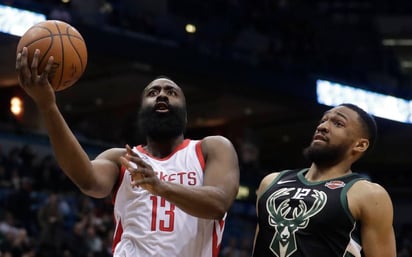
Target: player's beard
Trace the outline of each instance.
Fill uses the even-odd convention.
[[[303,154],[306,159],[314,163],[319,166],[330,166],[335,164],[339,162],[343,157],[347,149],[346,145],[340,144],[342,145],[328,146],[324,146],[312,145],[311,143],[311,145],[307,147],[303,150]]]
[[[161,140],[165,140],[177,137],[185,132],[186,124],[186,109],[184,106],[178,107],[168,105],[169,111],[164,113],[156,112],[154,108],[149,106],[143,107],[139,110],[138,117],[138,124],[140,131],[144,137],[148,137],[151,139],[156,141]]]

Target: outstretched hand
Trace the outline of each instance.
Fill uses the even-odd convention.
[[[132,183],[130,184],[134,187],[139,186],[153,194],[158,195],[161,188],[162,183],[157,176],[150,165],[145,162],[134,152],[132,150],[129,145],[126,145],[126,155],[121,157],[120,158],[121,164],[125,166],[130,173],[132,178]]]
[[[27,47],[24,47],[21,52],[17,54],[16,63],[16,69],[18,76],[20,86],[24,89],[27,94],[33,99],[40,108],[47,108],[51,105],[55,104],[55,93],[48,79],[49,74],[51,70],[54,59],[53,56],[50,56],[44,70],[41,74],[38,73],[40,53],[40,50],[36,49],[34,53],[33,59],[31,64],[28,63],[28,51]]]

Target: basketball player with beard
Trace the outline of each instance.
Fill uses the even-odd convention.
[[[393,225],[393,208],[391,200],[386,190],[381,186],[368,180],[350,169],[352,164],[362,157],[366,151],[373,146],[376,136],[376,124],[373,117],[357,106],[352,104],[342,104],[325,112],[314,134],[312,142],[304,151],[304,156],[313,164],[308,168],[271,173],[262,179],[257,193],[258,197],[256,206],[258,215],[258,221],[254,244],[253,257],[362,257],[395,257],[396,253],[395,239]]]
[[[173,257],[214,257],[218,256],[227,211],[236,197],[239,181],[239,171],[237,155],[231,141],[221,136],[212,136],[199,140],[184,139],[184,132],[187,121],[185,96],[181,88],[169,78],[159,78],[154,80],[143,90],[138,120],[141,131],[146,137],[145,144],[132,147],[127,145],[123,148],[112,148],[101,153],[92,161],[88,156],[72,133],[57,106],[54,92],[47,78],[53,60],[50,60],[43,74],[37,74],[38,54],[30,66],[27,62],[27,56],[24,52],[17,57],[16,66],[21,87],[33,98],[43,117],[55,156],[61,168],[83,193],[91,197],[100,198],[112,195],[114,204],[115,230],[113,244],[113,256],[118,257],[138,256],[143,257],[164,256]]]

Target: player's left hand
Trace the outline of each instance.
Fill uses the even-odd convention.
[[[130,173],[132,178],[132,183],[130,184],[134,187],[139,186],[153,194],[157,195],[160,189],[162,183],[157,176],[150,165],[143,161],[137,154],[133,152],[129,145],[126,145],[126,155],[120,159],[121,163],[125,166]]]

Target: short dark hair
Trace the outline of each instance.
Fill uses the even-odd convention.
[[[356,112],[359,116],[361,121],[362,126],[368,137],[369,141],[369,146],[368,151],[370,151],[374,146],[376,142],[377,136],[377,125],[375,120],[373,116],[358,106],[354,104],[350,103],[343,103],[338,106],[343,106],[348,108]]]

